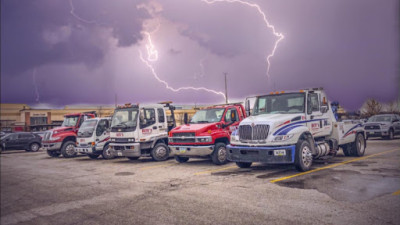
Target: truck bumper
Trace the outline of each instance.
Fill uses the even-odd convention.
[[[101,154],[102,152],[102,150],[98,150],[94,147],[75,147],[75,152],[79,153],[88,154]]]
[[[190,157],[201,156],[206,156],[211,155],[214,149],[214,145],[200,146],[185,146],[171,145],[173,146],[169,146],[173,155],[180,156]]]
[[[111,143],[109,144],[111,152],[115,156],[134,157],[140,157],[141,155],[140,143],[124,144]]]
[[[54,142],[48,143],[42,142],[42,148],[47,151],[51,151],[60,150],[62,145],[62,142]]]
[[[255,147],[235,146],[227,145],[227,157],[229,161],[238,162],[258,162],[270,164],[285,164],[294,163],[295,157],[295,151],[296,145],[273,147]],[[282,154],[282,150],[283,150],[285,154]]]

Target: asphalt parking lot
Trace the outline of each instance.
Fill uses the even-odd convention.
[[[366,154],[363,158],[345,157],[340,153],[336,158],[327,162],[315,162],[312,170],[305,173],[299,173],[291,166],[267,166],[256,163],[251,169],[241,169],[232,163],[221,166],[214,165],[207,159],[191,159],[188,163],[179,164],[173,159],[163,162],[155,162],[148,158],[130,161],[125,158],[110,160],[98,159],[94,160],[84,156],[71,159],[59,158],[51,158],[44,152],[7,151],[1,154],[1,225],[14,224],[400,224],[400,138],[393,140],[369,139]]]

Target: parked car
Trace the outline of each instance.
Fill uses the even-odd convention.
[[[4,151],[5,150],[23,150],[35,152],[39,150],[41,146],[41,137],[38,135],[33,133],[25,132],[20,132],[18,133],[13,133],[7,134],[0,139],[0,152]]]
[[[369,118],[367,122],[364,126],[366,132],[367,138],[370,137],[380,137],[389,139],[393,139],[396,134],[400,134],[400,116],[395,114],[383,114],[381,115],[376,115]]]

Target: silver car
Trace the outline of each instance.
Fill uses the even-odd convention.
[[[380,137],[389,139],[393,139],[396,134],[400,134],[400,116],[395,114],[383,114],[381,115],[377,115],[373,116],[368,119],[367,123],[364,124],[364,126],[367,137]]]

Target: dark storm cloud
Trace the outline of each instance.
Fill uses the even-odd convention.
[[[93,0],[87,1],[72,1],[74,8],[74,13],[94,23],[88,23],[75,17],[70,13],[71,6],[69,1],[61,0],[46,0],[24,1],[3,0],[1,10],[1,33],[2,75],[17,75],[26,70],[49,63],[84,63],[91,67],[100,63],[107,51],[107,37],[104,30],[111,29],[112,35],[117,38],[119,46],[128,46],[137,42],[141,37],[142,21],[149,16],[144,10],[137,10],[136,5],[141,1],[97,1]]]

